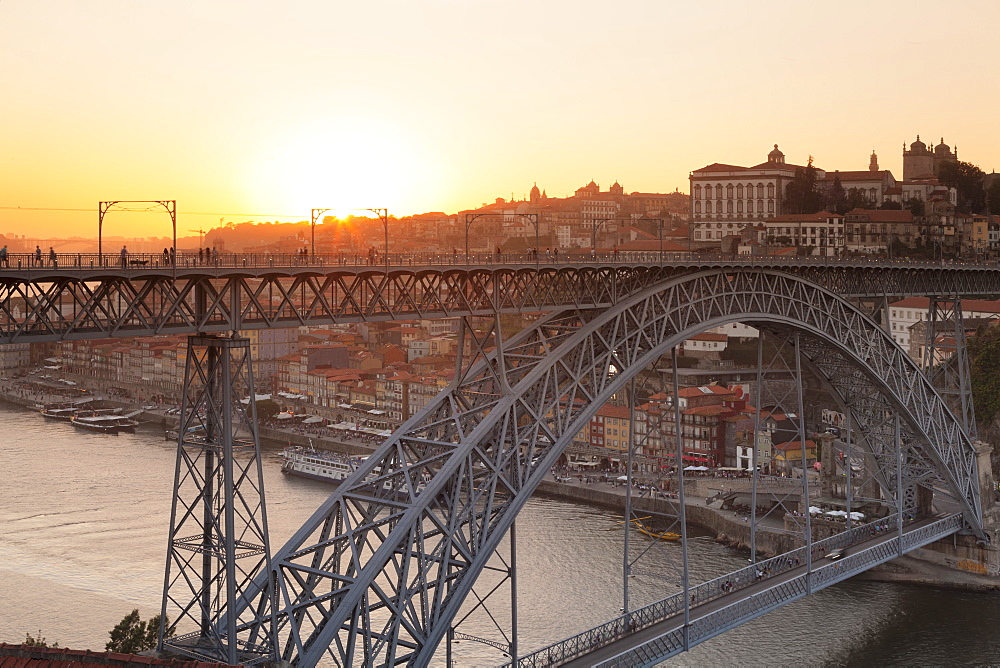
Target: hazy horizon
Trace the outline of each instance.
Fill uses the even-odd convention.
[[[310,208],[331,208],[338,214],[385,206],[393,216],[474,208],[497,197],[522,199],[535,182],[551,196],[564,197],[593,179],[605,189],[616,180],[629,192],[687,192],[687,173],[712,162],[752,165],[761,162],[776,142],[791,163],[804,164],[810,155],[824,169],[864,170],[874,149],[881,165],[900,179],[902,145],[916,138],[958,146],[959,158],[991,171],[1000,148],[992,117],[997,86],[987,72],[1000,3],[966,2],[946,9],[928,1],[818,5],[784,2],[766,4],[627,2],[612,6],[591,1],[390,0],[349,5],[300,0],[276,6],[258,1],[137,3],[126,0],[7,0],[0,4],[0,51],[3,55],[4,120],[0,136],[0,233],[95,236],[97,202],[104,200],[177,200],[180,236],[259,213],[259,220],[308,220]],[[104,234],[121,235],[138,226],[145,237],[170,234],[165,215],[107,217]],[[25,209],[80,209],[84,211],[29,211]]]

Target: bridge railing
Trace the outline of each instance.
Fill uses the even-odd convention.
[[[660,600],[626,613],[603,624],[518,658],[515,665],[521,668],[539,668],[570,660],[627,635],[682,613],[684,608],[684,592],[679,592]],[[770,577],[798,568],[806,563],[807,548],[803,546],[696,585],[689,589],[690,606],[706,603]],[[886,533],[895,527],[895,515],[891,515],[812,543],[812,558],[816,561],[834,549],[847,547]],[[924,536],[941,532],[939,522],[914,531]],[[952,522],[945,527],[961,528],[961,516],[957,520],[950,518],[941,522]]]
[[[725,262],[729,264],[860,264],[935,266],[956,264],[997,267],[997,261],[934,261],[906,258],[892,259],[869,257],[771,255],[735,255],[731,254],[665,251],[633,251],[589,253],[583,252],[526,252],[515,253],[444,253],[438,252],[388,253],[388,268],[424,265],[490,266],[495,265],[566,265],[595,263],[616,264]],[[123,257],[120,252],[97,253],[56,253],[54,258],[48,253],[8,253],[6,257],[0,256],[0,270],[84,270],[102,268],[112,268],[136,270],[158,270],[175,267],[232,269],[236,268],[303,267],[329,268],[369,266],[375,268],[387,266],[385,254],[347,253],[241,253],[225,252],[205,254],[186,251],[172,256],[168,253],[128,253]]]
[[[837,560],[823,564],[812,571],[779,583],[692,620],[689,626],[686,640],[689,645],[694,645],[786,603],[804,596],[811,590],[818,590],[892,559],[898,554],[898,544],[890,539]],[[679,626],[597,664],[594,668],[623,668],[627,666],[647,665],[683,651],[685,644],[684,630]],[[962,515],[953,515],[904,534],[904,543],[914,548],[963,528]],[[884,519],[850,532],[864,539],[887,533]],[[868,532],[873,529],[876,534],[869,536]]]

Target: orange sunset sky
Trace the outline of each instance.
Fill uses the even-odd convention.
[[[873,147],[882,165],[901,178],[901,147],[919,134],[927,141],[945,140],[987,172],[1000,167],[995,35],[1000,21],[1000,2],[736,2],[505,0],[230,1],[178,0],[0,0],[0,233],[96,236],[96,204],[101,200],[176,199],[180,213],[179,232],[218,224],[219,214],[239,223],[249,214],[309,218],[309,209],[387,207],[392,215],[471,208],[498,197],[524,197],[535,181],[552,196],[565,196],[593,178],[605,189],[617,179],[629,191],[686,191],[688,171],[713,162],[757,164],[777,142],[791,163],[804,163],[810,154],[823,169],[866,169]],[[122,213],[106,226],[106,234],[168,234],[159,227]],[[9,207],[78,208],[90,211],[27,211]]]

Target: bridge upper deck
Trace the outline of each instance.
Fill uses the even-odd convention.
[[[217,257],[178,256],[175,263],[161,255],[131,256],[62,256],[56,265],[25,255],[8,256],[6,266],[0,265],[0,343],[219,331],[379,320],[394,320],[605,307],[654,284],[696,271],[778,271],[795,275],[849,298],[876,299],[923,295],[983,296],[1000,294],[1000,266],[996,263],[949,263],[886,259],[765,256],[728,257],[687,253],[627,252],[586,255],[523,254],[519,255],[393,254],[388,258],[341,255],[256,255],[222,254]]]

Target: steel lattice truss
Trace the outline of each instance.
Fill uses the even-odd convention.
[[[389,274],[369,267],[178,267],[176,276],[166,269],[0,269],[0,343],[229,331],[273,327],[433,317],[607,307],[634,293],[678,276],[708,269],[775,269],[819,285],[845,297],[882,299],[887,295],[1000,295],[1000,269],[986,266],[883,263],[874,262],[770,259],[652,262],[646,257],[623,257],[621,263],[581,265],[454,266],[390,267]]]
[[[189,340],[178,444],[161,620],[169,617],[178,634],[166,639],[161,628],[160,646],[201,660],[248,664],[270,661],[274,644],[270,622],[271,600],[261,594],[256,578],[270,571],[269,547],[254,403],[242,404],[243,395],[254,396],[248,339],[192,335]],[[244,610],[244,618],[258,619],[251,634],[237,633],[237,618],[222,619],[238,599],[257,599],[254,608]]]
[[[582,425],[632,377],[684,339],[714,326],[739,321],[780,333],[795,331],[816,342],[809,358],[845,397],[865,385],[877,388],[909,428],[903,444],[912,469],[931,471],[955,496],[968,524],[981,533],[977,474],[973,447],[950,412],[914,364],[873,320],[833,293],[783,272],[759,271],[708,271],[680,276],[632,296],[607,309],[576,310],[555,314],[488,353],[485,340],[474,340],[476,355],[448,390],[399,429],[313,516],[274,558],[280,634],[285,641],[278,654],[304,665],[314,665],[327,650],[340,665],[377,665],[413,661],[426,664],[480,572],[526,500]],[[880,404],[872,398],[853,410],[873,431]],[[859,370],[867,383],[855,382],[846,367]],[[876,451],[883,479],[889,467]]]

